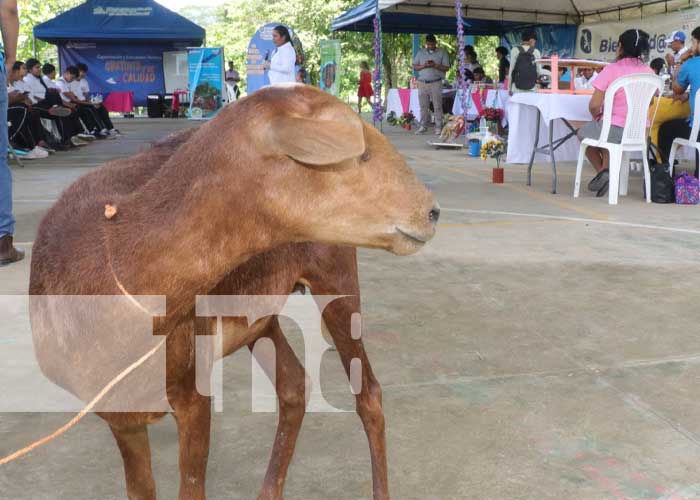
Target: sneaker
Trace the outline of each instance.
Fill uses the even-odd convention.
[[[68,108],[56,105],[54,106],[48,110],[48,112],[51,116],[58,117],[67,117],[71,115],[72,111]]]
[[[427,127],[421,125],[418,129],[415,134],[418,135],[423,134],[427,132]]]
[[[442,134],[442,129],[436,127],[434,131],[434,135],[439,136],[443,135]]]
[[[75,146],[79,147],[88,145],[88,141],[83,140],[76,136],[72,136],[74,137],[71,137],[70,142]]]
[[[115,129],[112,129],[108,132],[110,136],[114,136],[117,137],[122,135],[118,129],[114,128]]]
[[[597,174],[588,184],[588,190],[594,192],[599,191],[603,186],[603,185],[608,183],[609,177],[609,173],[608,169],[604,169]]]
[[[39,159],[48,158],[49,154],[47,151],[37,147],[35,147],[35,148],[28,152],[23,158],[28,160]]]
[[[54,149],[42,147],[37,145],[35,148],[35,149],[40,151],[44,151],[50,155],[51,154],[55,154],[56,152],[56,150]]]
[[[88,133],[83,132],[85,133],[81,133],[77,134],[77,137],[83,140],[88,141],[93,141],[97,138],[93,135]]]

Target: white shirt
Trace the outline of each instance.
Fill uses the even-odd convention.
[[[672,55],[674,63],[674,67],[669,68],[669,73],[673,76],[675,72],[675,65],[679,64],[681,61],[681,57],[689,50],[688,47],[684,47],[677,52],[673,52]]]
[[[291,43],[288,42],[283,45],[276,48],[272,55],[270,62],[270,68],[268,72],[269,79],[271,84],[290,82],[296,82],[295,68],[296,62],[296,52]]]
[[[25,91],[26,90],[30,92],[29,96],[33,104],[43,101],[46,97],[46,88],[42,84],[39,78],[37,78],[31,74],[27,74],[23,79]]]
[[[55,81],[51,80],[48,76],[44,75],[42,76],[42,80],[49,89],[56,89],[57,87]]]
[[[598,75],[598,73],[594,72],[591,78],[588,80],[583,76],[577,77],[574,82],[575,90],[593,90],[592,84]]]
[[[61,97],[64,102],[70,102],[70,98],[66,97],[64,93],[73,91],[71,84],[65,81],[64,78],[59,78],[55,83],[56,87],[61,91]]]
[[[87,81],[84,77],[82,80],[77,80],[77,79],[70,83],[71,90],[80,101],[85,101],[87,96],[90,92],[90,88]]]

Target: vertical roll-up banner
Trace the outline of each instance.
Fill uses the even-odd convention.
[[[190,90],[190,107],[189,118],[194,119],[209,119],[216,115],[223,106],[225,100],[224,53],[223,48],[189,48],[188,53],[188,59]]]
[[[341,51],[341,45],[339,40],[324,40],[320,42],[321,65],[320,70],[320,88],[325,91],[335,96],[338,95],[340,85]]]

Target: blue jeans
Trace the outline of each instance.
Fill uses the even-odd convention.
[[[12,213],[13,204],[12,197],[12,175],[7,161],[8,139],[7,108],[8,104],[8,98],[6,90],[6,72],[4,58],[4,54],[0,53],[0,237],[14,234],[15,220]]]

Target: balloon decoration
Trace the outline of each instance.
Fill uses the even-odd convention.
[[[376,9],[374,23],[374,53],[375,57],[374,82],[374,106],[373,121],[376,127],[378,122],[381,125],[383,119],[382,98],[382,41],[382,29],[381,20],[380,1],[376,0]]]

